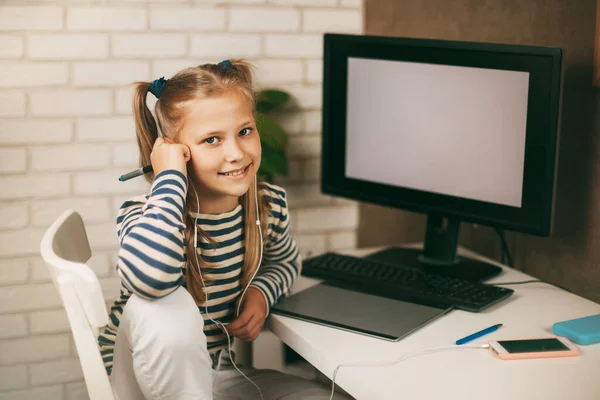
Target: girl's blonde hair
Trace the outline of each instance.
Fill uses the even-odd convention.
[[[197,99],[217,96],[230,89],[236,90],[250,102],[255,110],[255,100],[251,65],[243,60],[230,60],[226,65],[206,64],[184,69],[169,79],[155,106],[156,121],[147,105],[146,98],[152,82],[135,82],[133,109],[137,141],[140,153],[140,167],[151,164],[151,152],[160,130],[164,136],[176,141],[188,109],[188,104]],[[241,201],[244,211],[244,222],[245,250],[241,281],[242,287],[247,285],[259,263],[261,239],[256,224],[256,198],[258,198],[261,228],[265,239],[267,230],[269,209],[268,202],[256,193],[257,189],[252,183],[247,193],[241,196]],[[214,240],[199,227],[195,227],[195,220],[190,214],[190,205],[195,201],[193,188],[187,192],[186,205],[184,213],[186,249],[188,262],[186,270],[186,287],[198,305],[204,304],[206,297],[199,272],[207,268],[208,264],[200,257],[194,257],[194,229],[198,229],[198,240],[203,239],[215,244]],[[145,176],[150,183],[154,178],[154,173],[150,173]],[[201,276],[206,284],[208,280],[203,271]],[[261,182],[257,187],[264,187]],[[194,181],[188,177],[190,184]]]

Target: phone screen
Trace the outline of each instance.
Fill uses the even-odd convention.
[[[538,352],[561,351],[567,351],[570,349],[556,338],[550,338],[546,339],[519,340],[497,341],[501,346],[505,348],[508,353],[521,353]]]

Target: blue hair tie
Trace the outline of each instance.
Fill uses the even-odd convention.
[[[230,61],[231,60],[224,60],[220,62],[219,61],[218,65],[224,67],[228,68],[235,69]]]
[[[157,98],[161,96],[168,81],[163,77],[154,80],[148,90],[150,92]]]

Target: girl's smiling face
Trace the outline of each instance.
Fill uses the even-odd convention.
[[[237,91],[229,89],[217,96],[199,99],[186,104],[187,111],[177,141],[188,146],[191,153],[191,159],[188,164],[188,176],[200,199],[200,213],[220,213],[230,211],[239,203],[239,197],[247,192],[259,168],[261,160],[261,146],[254,116],[252,102]],[[195,204],[192,211],[197,211]]]

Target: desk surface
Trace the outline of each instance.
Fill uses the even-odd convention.
[[[401,399],[485,399],[596,400],[600,399],[600,344],[580,346],[581,353],[579,357],[521,360],[500,360],[484,349],[449,350],[415,357],[392,366],[371,368],[363,367],[341,367],[336,377],[336,383],[358,400]],[[330,379],[337,364],[384,363],[412,353],[436,347],[453,345],[457,339],[497,323],[505,324],[501,329],[469,344],[482,344],[491,340],[550,337],[552,324],[556,322],[600,313],[600,305],[547,284],[535,283],[511,286],[515,291],[511,298],[480,313],[472,313],[456,310],[436,320],[409,336],[395,343],[276,315],[269,316],[268,325],[271,331]],[[504,266],[502,275],[488,281],[489,283],[526,280],[532,277]],[[296,293],[321,281],[302,277],[294,289]],[[458,253],[502,265],[460,248]],[[379,249],[365,249],[346,252],[353,255],[362,256]]]

